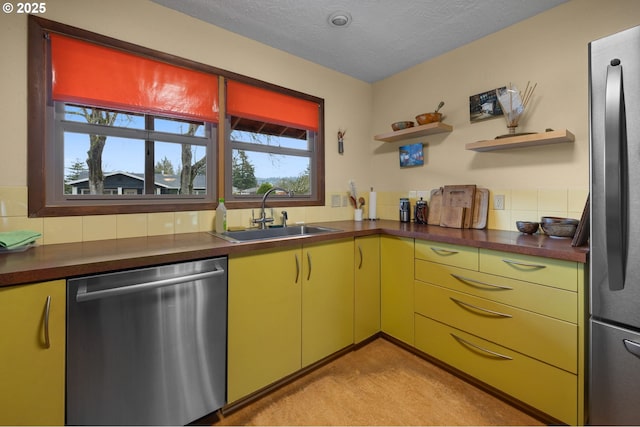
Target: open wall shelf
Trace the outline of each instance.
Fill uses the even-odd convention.
[[[466,144],[465,149],[481,152],[526,147],[567,142],[573,142],[575,139],[574,135],[568,130],[561,130],[557,131],[551,131],[526,135],[515,136],[489,140],[484,140]]]
[[[406,139],[428,135],[449,132],[453,130],[452,126],[439,122],[425,124],[397,131],[381,134],[374,136],[375,140],[387,142],[393,142]]]

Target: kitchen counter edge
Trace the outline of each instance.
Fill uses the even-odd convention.
[[[231,243],[205,232],[131,238],[36,246],[23,252],[0,254],[0,287],[40,282],[126,269],[141,268],[154,265],[182,262],[259,250],[285,247],[302,243],[309,243],[379,234],[433,241],[549,258],[586,263],[588,258],[588,247],[571,247],[571,239],[556,239],[543,235],[527,235],[516,232],[497,230],[457,229],[387,220],[357,222],[351,221],[339,221],[314,223],[341,230],[312,236],[304,236],[283,240],[270,240],[241,243]]]

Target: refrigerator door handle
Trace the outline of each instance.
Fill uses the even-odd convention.
[[[640,343],[635,342],[627,339],[623,339],[623,342],[627,351],[628,351],[638,357],[640,357]]]
[[[613,291],[624,289],[625,260],[624,247],[624,210],[622,206],[623,175],[627,170],[624,163],[624,153],[623,149],[625,128],[625,117],[622,72],[622,66],[619,59],[613,59],[607,69],[605,96],[605,148],[604,152],[605,168],[604,178],[605,196],[606,235],[606,258],[608,266],[608,274],[609,288]]]

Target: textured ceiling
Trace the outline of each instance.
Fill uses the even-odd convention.
[[[563,3],[568,0],[151,0],[157,3],[217,26],[367,82],[375,82]],[[329,26],[329,16],[338,10],[351,14],[352,20],[348,26],[340,28]]]

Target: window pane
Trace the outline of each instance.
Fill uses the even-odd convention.
[[[99,108],[93,108],[88,106],[84,107],[70,104],[65,104],[64,109],[64,119],[68,121],[93,124],[106,126],[117,127],[132,129],[145,129],[145,121],[143,115],[129,112],[116,111]]]
[[[188,135],[192,136],[205,137],[205,127],[203,122],[192,122],[183,120],[166,118],[154,117],[154,130],[181,135]]]
[[[155,155],[154,163],[156,190],[157,194],[207,194],[206,175],[206,147],[197,145],[162,142],[156,142],[154,151]],[[186,170],[183,164],[186,162]]]
[[[260,186],[268,183],[272,186],[278,186],[294,191],[296,195],[307,195],[311,194],[310,181],[310,158],[306,157],[249,151],[234,149],[232,153],[232,183],[234,195],[254,195],[265,192],[258,190]]]
[[[235,130],[231,132],[231,140],[233,141],[242,142],[278,148],[288,148],[308,151],[309,143],[307,140],[307,132],[302,130],[297,131],[302,135],[304,135],[304,139],[282,136],[270,135],[262,133]]]
[[[144,165],[145,145],[144,141],[110,136],[81,134],[64,132],[64,142],[65,194],[121,194],[128,193],[143,194],[144,184]],[[92,139],[94,148],[90,148]]]

